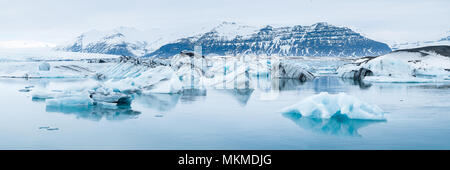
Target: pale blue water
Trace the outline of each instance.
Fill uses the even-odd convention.
[[[46,108],[45,102],[31,100],[31,92],[18,92],[28,85],[44,87],[50,84],[84,81],[59,79],[48,80],[0,79],[0,103],[1,108],[0,121],[0,149],[450,149],[450,85],[440,84],[362,84],[342,80],[335,77],[321,77],[311,82],[302,83],[292,80],[281,80],[278,90],[274,89],[276,82],[262,79],[258,81],[259,88],[254,90],[227,90],[187,91],[181,95],[168,95],[164,94],[141,96],[137,96],[130,108],[111,109],[103,108],[76,109],[70,108]],[[387,112],[387,121],[335,120],[324,120],[301,118],[297,115],[279,113],[281,109],[296,103],[307,97],[325,91],[331,93],[345,92],[369,103],[377,105]],[[46,126],[59,129],[55,130],[39,129]]]

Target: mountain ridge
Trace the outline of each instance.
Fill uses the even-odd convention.
[[[357,33],[346,27],[340,27],[334,26],[325,22],[321,22],[308,26],[303,26],[299,25],[291,26],[275,27],[268,25],[261,27],[256,27],[238,24],[234,22],[223,22],[208,31],[196,34],[163,41],[155,37],[151,40],[128,38],[130,33],[124,33],[119,30],[114,31],[92,38],[87,37],[89,34],[83,34],[77,37],[78,38],[67,45],[57,48],[58,50],[78,52],[100,53],[122,55],[137,57],[161,57],[166,58],[177,54],[183,50],[193,50],[194,46],[201,45],[205,55],[268,55],[291,56],[357,56],[380,55],[385,54],[391,51],[390,47],[386,44],[369,39]]]

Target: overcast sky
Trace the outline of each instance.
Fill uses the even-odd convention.
[[[155,28],[175,28],[182,30],[184,24],[195,25],[201,25],[207,23],[218,23],[222,21],[233,21],[244,24],[256,26],[265,25],[309,25],[319,22],[327,22],[334,25],[347,26],[375,40],[391,43],[398,42],[434,39],[441,34],[450,30],[450,0],[424,0],[420,1],[410,0],[372,0],[368,1],[354,0],[343,1],[329,0],[183,0],[124,0],[120,1],[108,0],[0,0],[0,41],[23,40],[30,40],[54,43],[60,43],[71,39],[83,32],[95,29],[101,30],[110,29],[120,26],[134,27],[143,30]]]

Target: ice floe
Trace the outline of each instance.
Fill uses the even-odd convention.
[[[302,63],[288,60],[286,60],[275,63],[276,67],[274,67],[271,73],[273,78],[281,78],[298,79],[301,81],[305,81],[314,79],[315,76],[310,72],[308,70],[310,69],[309,66]]]
[[[362,101],[355,97],[348,95],[344,93],[334,94],[330,94],[326,92],[322,92],[322,93],[309,97],[303,100],[296,104],[286,108],[281,111],[284,113],[288,113],[290,112],[297,113],[304,117],[316,118],[325,119],[329,119],[335,116],[344,116],[350,119],[358,119],[379,120],[383,120],[385,119],[383,110],[377,106]]]

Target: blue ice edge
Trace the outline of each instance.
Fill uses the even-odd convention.
[[[375,105],[371,105],[367,103],[363,102],[356,98],[343,93],[335,94],[329,94],[325,92],[307,98],[298,103],[284,109],[281,112],[284,117],[289,119],[303,129],[322,134],[341,136],[346,136],[361,137],[357,130],[372,124],[387,122],[387,120],[384,116],[385,112]]]

